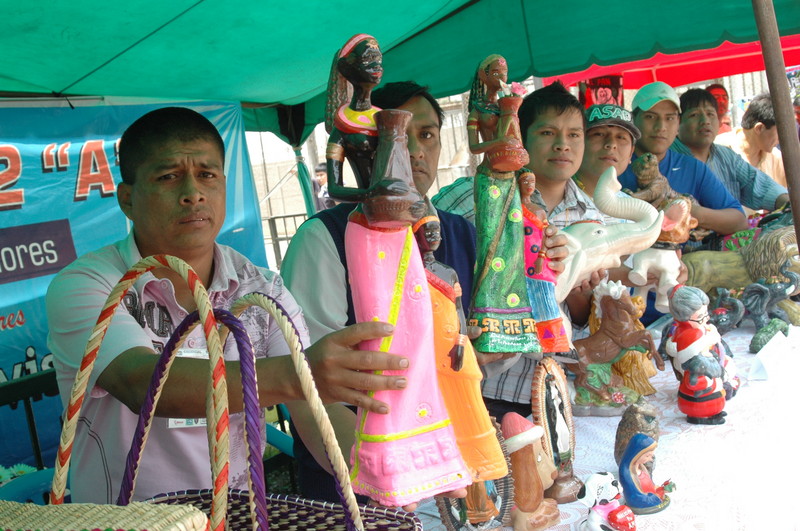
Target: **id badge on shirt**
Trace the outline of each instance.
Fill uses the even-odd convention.
[[[168,427],[172,429],[203,427],[207,426],[207,418],[168,418]],[[208,349],[204,348],[194,348],[182,347],[176,354],[177,357],[182,357],[204,359],[209,359]]]

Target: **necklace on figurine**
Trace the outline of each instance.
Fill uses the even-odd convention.
[[[477,110],[483,113],[487,113],[497,115],[501,114],[499,108],[497,104],[492,102],[485,103],[479,100],[474,102],[474,105]]]

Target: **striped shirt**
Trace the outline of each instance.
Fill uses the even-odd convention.
[[[733,197],[749,208],[756,210],[766,209],[772,211],[775,207],[775,201],[781,195],[787,193],[786,188],[777,183],[767,174],[751,165],[728,146],[712,144],[710,148],[710,154],[706,163],[712,171],[720,180]],[[669,149],[685,155],[693,156],[691,150],[677,138]]]

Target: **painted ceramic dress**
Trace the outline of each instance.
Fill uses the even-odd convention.
[[[509,93],[498,99],[498,93],[507,91],[508,66],[503,56],[491,55],[478,64],[469,98],[470,112],[467,125],[470,151],[475,155],[484,154],[484,158],[475,175],[475,204],[477,236],[477,266],[469,325],[482,327],[482,333],[473,343],[479,352],[506,353],[541,353],[528,298],[524,272],[522,211],[515,172],[527,162],[527,153],[521,143],[517,110],[522,101],[520,96]]]
[[[432,272],[427,270],[431,297],[435,335],[436,362],[439,385],[453,425],[460,452],[466,464],[472,472],[474,480],[492,480],[501,478],[508,474],[507,464],[481,394],[480,383],[482,376],[471,342],[461,331],[461,325],[456,307],[458,299],[456,289]],[[457,370],[453,368],[451,353],[459,343],[463,346],[461,367]]]
[[[378,391],[373,396],[388,403],[392,413],[385,415],[360,410],[356,432],[356,443],[351,453],[353,487],[355,491],[390,506],[403,506],[440,493],[467,486],[471,483],[471,476],[461,458],[447,411],[438,390],[436,372],[433,368],[434,355],[432,308],[426,273],[410,227],[395,229],[381,229],[370,227],[362,213],[356,211],[351,216],[346,231],[345,244],[350,274],[355,314],[357,322],[377,320],[393,323],[396,331],[394,335],[381,339],[362,342],[360,349],[402,354],[410,359],[410,369],[401,372],[407,376],[408,386],[402,391]]]
[[[483,332],[474,342],[475,348],[482,352],[514,352],[537,353],[541,352],[531,307],[528,298],[524,269],[524,256],[520,251],[523,247],[523,216],[516,178],[513,173],[500,174],[478,170],[475,180],[477,243],[477,270],[469,324],[482,327]]]
[[[527,292],[536,326],[538,338],[543,352],[566,352],[570,350],[570,345],[555,296],[556,275],[549,266],[550,260],[544,253],[540,253],[546,225],[539,217],[523,206],[524,228],[524,249],[525,273],[527,285]],[[536,273],[536,260],[541,257],[541,271]]]

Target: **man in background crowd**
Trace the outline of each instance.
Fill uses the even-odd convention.
[[[315,166],[315,175],[312,182],[314,201],[317,212],[330,208],[331,208],[337,204],[333,199],[329,197],[327,185],[327,168],[325,163],[320,163]]]
[[[680,96],[681,115],[678,135],[670,149],[682,154],[689,155],[706,164],[722,182],[733,197],[752,210],[772,210],[780,207],[788,201],[788,194],[786,189],[775,182],[769,176],[752,166],[729,147],[715,144],[718,127],[718,110],[715,99],[708,91],[696,88],[687,91]]]
[[[708,167],[697,160],[669,149],[677,137],[680,119],[680,100],[672,87],[662,82],[655,82],[642,87],[635,96],[632,102],[634,123],[643,135],[636,144],[634,160],[648,152],[655,155],[659,162],[659,172],[666,177],[670,185],[676,192],[690,195],[696,200],[691,213],[698,221],[698,226],[725,235],[748,228],[747,221],[740,203],[734,199]],[[637,178],[630,166],[618,179],[624,188],[638,190]]]
[[[720,84],[712,84],[705,88],[712,95],[715,100],[719,119],[719,124],[717,134],[721,134],[732,130],[731,119],[729,109],[729,95],[726,88]]]
[[[762,93],[753,98],[749,104],[742,118],[741,127],[717,137],[715,143],[730,147],[750,164],[768,175],[782,187],[786,187],[786,177],[781,153],[777,148],[779,142],[774,110],[772,101],[769,93]]]

